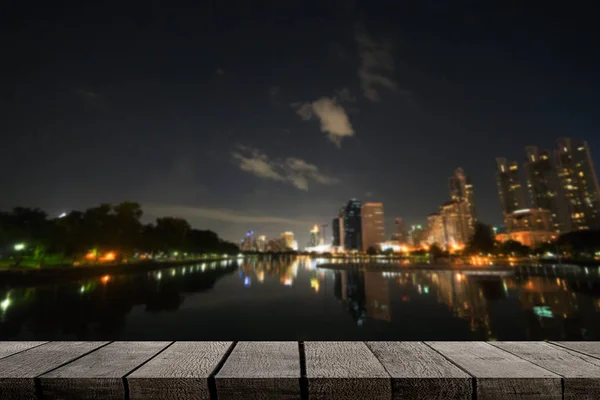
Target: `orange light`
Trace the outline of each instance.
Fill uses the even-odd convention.
[[[116,256],[114,252],[109,252],[105,254],[104,259],[104,260],[108,261],[112,261],[115,260]]]
[[[102,283],[107,284],[110,280],[111,279],[110,275],[106,275],[101,278]]]
[[[88,252],[85,256],[86,259],[91,260],[95,259],[95,254],[92,252]]]

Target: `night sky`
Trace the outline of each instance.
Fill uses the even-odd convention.
[[[270,236],[292,229],[303,246],[313,223],[328,223],[349,198],[383,202],[390,229],[393,217],[402,217],[409,223],[425,223],[425,217],[448,199],[448,177],[461,166],[473,181],[478,212],[484,223],[500,224],[501,214],[495,183],[495,156],[523,161],[525,145],[552,147],[561,135],[589,141],[596,163],[600,163],[600,85],[595,13],[572,2],[553,9],[547,2],[526,8],[519,2],[504,2],[502,9],[471,5],[488,2],[434,1],[193,1],[185,2],[134,1],[6,2],[0,15],[1,44],[0,83],[0,209],[18,205],[43,207],[52,215],[105,202],[137,201],[143,204],[148,221],[158,214],[186,217],[194,227],[212,229],[228,240],[239,240],[248,229]]]

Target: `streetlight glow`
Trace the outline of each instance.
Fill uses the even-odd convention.
[[[17,251],[19,251],[24,250],[25,246],[25,244],[23,243],[18,243],[14,245],[14,249]]]

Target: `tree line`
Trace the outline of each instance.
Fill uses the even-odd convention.
[[[17,261],[25,255],[39,260],[41,265],[50,254],[76,259],[91,254],[100,255],[107,252],[113,252],[117,262],[138,253],[148,254],[148,258],[153,259],[160,254],[167,254],[177,256],[187,253],[191,255],[212,253],[225,254],[235,254],[240,250],[236,244],[221,239],[214,231],[193,229],[188,221],[182,218],[170,217],[157,218],[154,223],[146,224],[142,223],[143,210],[139,203],[126,201],[118,204],[104,204],[81,211],[76,210],[56,218],[49,218],[46,212],[38,208],[15,207],[11,212],[0,212],[0,252],[3,256],[12,255]]]

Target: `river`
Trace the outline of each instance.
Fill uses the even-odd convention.
[[[191,265],[126,275],[112,275],[58,284],[0,289],[0,340],[335,340],[600,340],[600,267],[541,266],[517,267],[511,272],[428,270],[393,264],[374,268],[338,265],[325,268],[325,261],[306,257],[275,259],[254,258]]]

